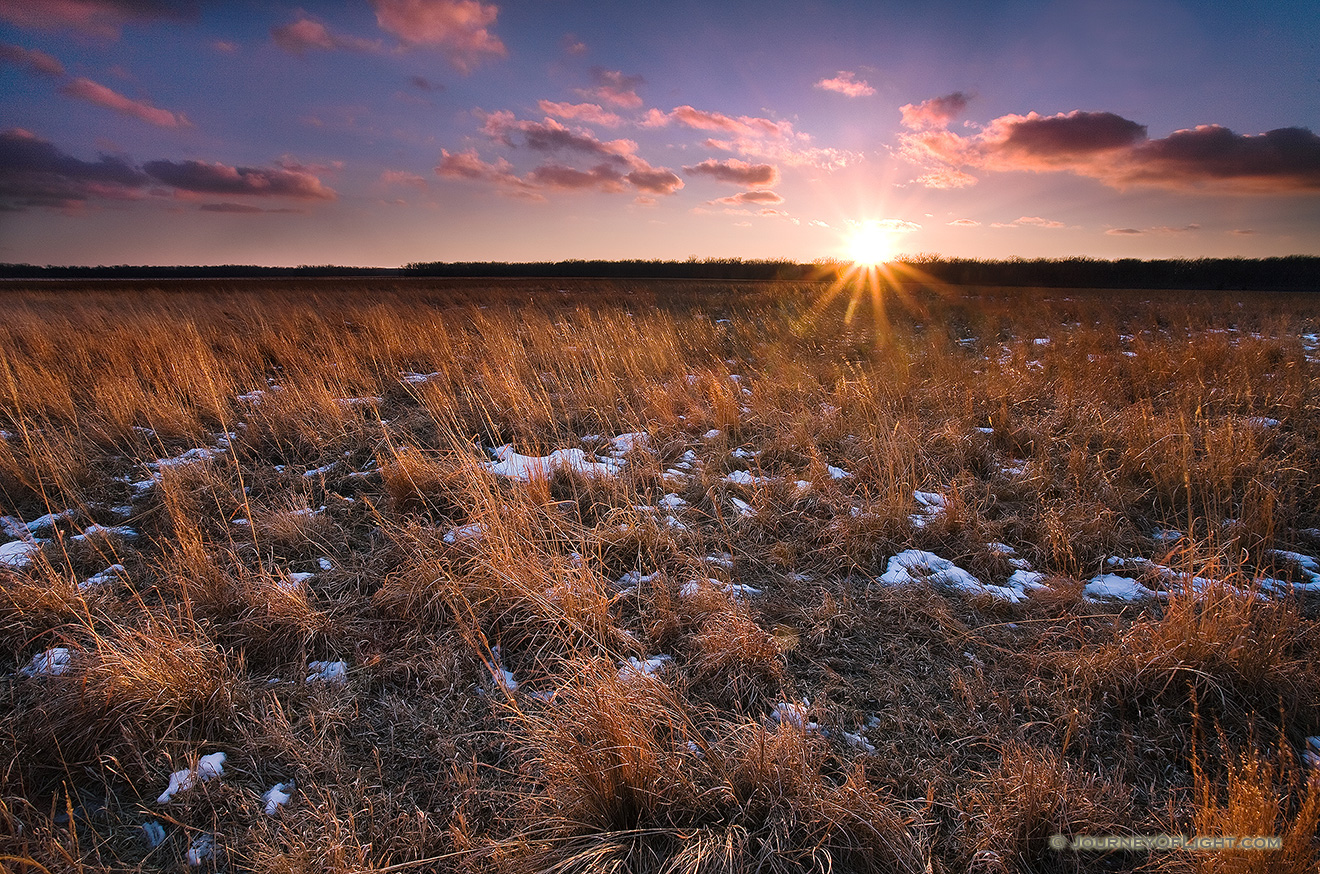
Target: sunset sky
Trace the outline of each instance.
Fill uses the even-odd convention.
[[[846,257],[856,232],[868,227],[882,250],[967,256],[1201,257],[1320,254],[1320,61],[1320,4],[1310,0],[1229,3],[1110,0],[1091,2],[568,2],[564,0],[347,0],[341,3],[177,2],[170,0],[0,0],[0,261],[46,264],[325,264],[393,266],[411,261],[727,257],[796,259]]]

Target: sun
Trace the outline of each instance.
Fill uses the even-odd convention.
[[[857,264],[871,267],[891,261],[895,254],[893,233],[874,223],[862,223],[852,234],[847,241],[848,256]]]

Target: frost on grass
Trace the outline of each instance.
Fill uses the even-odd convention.
[[[626,463],[616,459],[593,460],[582,450],[577,448],[556,450],[546,456],[529,456],[516,453],[510,443],[492,450],[497,461],[484,463],[485,469],[499,476],[504,476],[523,482],[548,478],[558,469],[563,468],[593,477],[608,477],[617,474]]]
[[[910,549],[892,557],[889,561],[886,571],[877,581],[886,586],[901,586],[918,584],[924,581],[940,587],[961,591],[973,595],[988,595],[999,600],[1015,603],[1025,600],[1024,588],[1016,583],[1025,583],[1027,578],[1010,578],[1009,585],[1001,586],[983,583],[974,576],[949,560],[923,550]]]
[[[72,663],[72,654],[68,647],[55,647],[34,655],[29,664],[18,671],[19,675],[29,678],[48,676],[60,676],[68,671]]]
[[[223,765],[227,757],[224,752],[216,752],[200,758],[195,768],[181,769],[171,774],[168,788],[158,797],[157,802],[161,804],[169,803],[176,794],[189,790],[200,782],[205,782],[222,776],[224,772]]]

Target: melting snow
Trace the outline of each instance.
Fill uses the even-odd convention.
[[[421,384],[441,376],[440,372],[433,372],[428,374],[424,374],[409,372],[401,373],[401,381],[407,384]]]
[[[517,691],[519,685],[512,673],[503,667],[501,662],[500,647],[497,645],[491,648],[492,663],[489,667],[496,685],[505,692],[510,694]]]
[[[758,484],[773,482],[774,478],[768,477],[756,476],[747,471],[740,470],[736,470],[723,477],[725,481],[733,484],[747,486],[754,486]]]
[[[756,510],[752,505],[737,497],[731,496],[730,500],[741,517],[746,518],[750,518],[756,515]]]
[[[104,526],[97,524],[91,524],[80,534],[73,536],[72,540],[80,542],[95,539],[104,539],[115,537],[131,540],[138,537],[138,531],[128,526]]]
[[[305,679],[305,683],[323,682],[331,685],[342,686],[347,683],[347,664],[344,660],[332,661],[318,661],[310,661],[308,667],[311,672]]]
[[[142,836],[148,847],[153,849],[161,845],[166,839],[166,833],[163,826],[156,819],[145,823],[141,826]]]
[[[629,658],[620,665],[619,678],[625,682],[638,679],[655,677],[666,665],[673,661],[672,657],[668,655],[659,655],[648,659]]]
[[[557,450],[543,457],[521,455],[513,451],[511,443],[492,450],[497,461],[484,463],[485,468],[496,475],[507,476],[522,482],[528,482],[535,478],[547,478],[558,468],[564,467],[589,476],[613,476],[623,467],[624,462],[615,459],[601,460],[588,460],[588,455],[578,448]]]
[[[70,650],[66,647],[55,647],[34,655],[28,665],[18,671],[19,675],[30,678],[42,676],[58,676],[67,672],[71,665],[72,656]]]
[[[200,757],[196,768],[182,769],[171,774],[168,788],[156,800],[161,804],[169,803],[175,794],[189,790],[199,782],[205,782],[223,775],[224,771],[223,765],[227,757],[222,751]]]
[[[117,563],[79,583],[79,591],[85,591],[100,586],[110,584],[126,573],[125,566]]]
[[[187,860],[190,866],[198,867],[215,855],[215,838],[212,834],[202,833],[192,843],[187,853]]]
[[[703,434],[703,439],[708,440],[713,440],[721,436],[721,431],[718,429],[711,429]]]
[[[1152,536],[1155,541],[1163,543],[1172,543],[1178,541],[1183,536],[1181,532],[1173,529],[1165,529],[1161,528],[1154,531]]]
[[[21,540],[16,540],[0,545],[0,565],[6,566],[17,569],[27,568],[31,565],[34,558],[40,551],[40,544]]]
[[[291,791],[294,787],[294,783],[277,783],[263,794],[262,799],[265,815],[274,817],[281,807],[291,800]]]
[[[460,542],[480,540],[484,536],[485,526],[478,521],[454,528],[442,536],[443,542],[453,544]]]
[[[705,588],[711,588],[728,594],[740,600],[749,596],[760,595],[761,590],[745,584],[726,583],[715,578],[707,578],[703,580],[690,580],[680,587],[679,594],[680,598],[692,598],[698,596]]]
[[[841,468],[827,464],[827,470],[831,478],[836,480],[849,478],[853,477],[851,473]]]
[[[1105,573],[1092,578],[1084,587],[1084,596],[1093,600],[1118,600],[1132,602],[1156,598],[1157,593],[1132,579],[1111,573]]]
[[[960,590],[974,595],[985,594],[1000,600],[1016,603],[1026,599],[1023,590],[1011,581],[1007,587],[985,584],[975,577],[949,560],[923,550],[909,549],[889,559],[886,572],[877,580],[883,585],[896,586],[916,584],[924,580],[934,584]]]
[[[910,524],[916,528],[924,528],[936,517],[944,511],[946,504],[946,498],[941,494],[917,490],[913,492],[914,498],[919,505],[919,511],[909,516]]]
[[[631,432],[614,437],[610,441],[612,447],[611,455],[618,458],[632,451],[646,448],[650,437],[644,432]]]

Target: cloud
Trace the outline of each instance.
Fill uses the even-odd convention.
[[[28,49],[14,45],[0,43],[0,61],[26,70],[31,73],[56,78],[62,78],[65,73],[64,67],[59,60],[50,55],[38,50]]]
[[[1142,235],[1143,231],[1132,228],[1112,228],[1105,231],[1105,235]]]
[[[582,171],[562,164],[548,163],[536,167],[529,175],[531,181],[550,188],[574,190],[594,189],[610,193],[624,191],[624,178],[617,168],[607,163],[599,164],[587,171]]]
[[[386,170],[382,172],[380,179],[381,183],[387,185],[403,185],[423,189],[427,187],[427,180],[421,176],[405,171]]]
[[[181,0],[0,0],[0,18],[21,27],[44,29],[70,28],[101,38],[117,38],[123,25],[131,21],[168,20],[185,20],[195,17],[198,4]]]
[[[336,193],[322,184],[310,168],[288,163],[274,168],[229,167],[220,163],[152,161],[137,168],[124,157],[101,154],[93,163],[75,158],[26,130],[14,129],[0,133],[0,209],[13,210],[31,207],[67,207],[95,199],[129,199],[139,197],[155,183],[162,183],[180,192],[290,197],[304,200],[333,199]],[[219,211],[235,211],[228,206]],[[216,212],[215,206],[202,206]]]
[[[669,169],[653,167],[639,157],[610,155],[610,160],[600,162],[585,170],[556,162],[546,162],[536,167],[524,177],[517,176],[511,164],[501,157],[493,163],[484,162],[473,149],[458,153],[442,150],[442,159],[435,172],[442,177],[489,183],[503,193],[543,201],[542,189],[574,191],[594,190],[609,193],[619,193],[631,189],[648,194],[669,195],[684,187],[683,181]]]
[[[1251,229],[1235,229],[1228,232],[1234,235],[1243,236],[1253,236],[1258,234],[1258,231]]]
[[[236,54],[240,49],[239,44],[230,41],[216,40],[211,43],[213,49],[224,54]]]
[[[848,71],[839,71],[835,78],[824,78],[814,84],[819,89],[833,91],[854,98],[874,95],[877,91],[864,80],[857,79],[855,73]]]
[[[775,185],[779,181],[780,175],[777,168],[770,164],[752,164],[736,159],[731,159],[721,162],[710,158],[696,165],[683,167],[684,172],[690,175],[705,176],[719,181],[732,183],[749,187],[761,187]]]
[[[552,152],[564,150],[602,156],[610,160],[625,160],[637,150],[637,143],[631,140],[621,139],[602,141],[585,131],[573,131],[551,118],[547,118],[542,122],[519,121],[516,128],[523,133],[527,146],[536,151]]]
[[[645,127],[660,127],[674,122],[693,129],[723,134],[725,138],[709,138],[702,143],[706,147],[774,161],[791,166],[811,165],[825,170],[834,170],[860,160],[860,155],[840,150],[810,146],[811,136],[795,130],[791,122],[748,116],[731,117],[722,113],[702,110],[684,104],[665,114],[656,109],[649,110],[641,123]]]
[[[943,96],[929,99],[919,104],[907,104],[901,107],[902,124],[908,128],[917,129],[936,127],[944,127],[964,110],[970,100],[970,96],[960,91]]]
[[[772,190],[752,190],[711,201],[712,204],[738,205],[755,204],[778,204],[783,202],[784,198]]]
[[[666,168],[653,168],[647,167],[634,170],[624,178],[637,190],[652,194],[669,195],[684,187],[684,182],[674,173]]]
[[[517,119],[511,111],[502,110],[491,113],[477,112],[478,117],[483,119],[482,132],[495,141],[507,146],[514,146],[512,134],[521,132],[527,147],[540,152],[572,151],[606,158],[613,162],[630,165],[638,144],[634,141],[625,139],[602,141],[587,130],[569,128],[549,116],[540,122]]]
[[[201,211],[208,212],[238,214],[301,214],[305,211],[299,209],[281,208],[269,209],[247,204],[228,202],[208,203],[202,204],[197,208]]]
[[[978,182],[977,178],[969,174],[950,167],[941,167],[918,177],[917,181],[928,188],[939,189],[952,189],[972,186]]]
[[[669,114],[669,118],[694,129],[719,132],[747,138],[768,138],[783,139],[793,134],[791,122],[776,122],[765,118],[742,116],[735,118],[716,112],[698,110],[688,104],[674,108]]]
[[[421,91],[432,93],[444,92],[447,88],[441,83],[433,82],[425,77],[418,75],[409,76],[409,84],[414,88]]]
[[[476,0],[371,0],[380,27],[398,38],[404,45],[412,47],[434,47],[440,49],[455,68],[466,74],[487,58],[507,56],[507,48],[490,30],[500,12],[497,5]]]
[[[49,142],[21,129],[11,129],[0,134],[0,209],[12,211],[34,206],[66,207],[94,198],[111,198],[120,199],[133,197],[151,180],[123,158],[101,154],[95,162],[82,161],[65,153]]]
[[[214,194],[269,196],[281,196],[309,200],[334,200],[337,196],[336,192],[324,185],[318,177],[304,168],[270,167],[266,168],[234,167],[219,163],[210,163],[193,160],[178,162],[158,160],[145,163],[142,169],[153,178],[181,191]]]
[[[898,219],[887,218],[872,222],[866,223],[881,230],[893,233],[909,233],[919,231],[922,227],[919,223]]]
[[[603,109],[599,104],[589,103],[572,104],[561,102],[553,102],[543,99],[538,102],[538,107],[541,112],[549,116],[579,121],[590,124],[595,124],[606,127],[614,127],[622,123],[621,117],[614,113]]]
[[[161,127],[173,128],[190,127],[191,124],[182,113],[177,113],[155,107],[145,102],[133,100],[89,79],[77,78],[60,88],[60,94],[89,102]]]
[[[641,98],[636,92],[636,88],[646,82],[641,75],[626,75],[619,71],[608,70],[600,67],[593,67],[590,73],[595,86],[588,89],[577,89],[577,93],[585,97],[592,98],[620,107],[632,109],[639,108],[643,102]]]
[[[586,54],[588,50],[587,45],[574,34],[570,33],[564,36],[561,40],[561,45],[566,53],[570,55],[579,56]]]
[[[1047,219],[1039,216],[1023,216],[1011,222],[1005,223],[995,222],[990,224],[992,228],[1011,228],[1027,226],[1054,229],[1058,229],[1066,227],[1065,223],[1054,220]]]
[[[1186,191],[1277,194],[1320,191],[1320,137],[1303,127],[1282,128],[1255,135],[1242,135],[1220,125],[1203,125],[1151,140],[1145,126],[1110,112],[1075,111],[1051,116],[1011,114],[994,119],[976,133],[965,136],[939,127],[900,134],[900,155],[930,170],[918,180],[929,187],[950,187],[949,181],[975,182],[962,167],[992,171],[1069,172],[1096,179],[1111,187],[1150,186]]]
[[[946,223],[950,226],[957,227],[978,227],[982,224],[979,221],[970,219],[958,219]]]
[[[270,32],[273,39],[278,46],[291,54],[302,56],[310,49],[332,50],[339,49],[367,52],[380,50],[380,42],[332,33],[325,25],[300,12],[297,21],[272,28]]]

